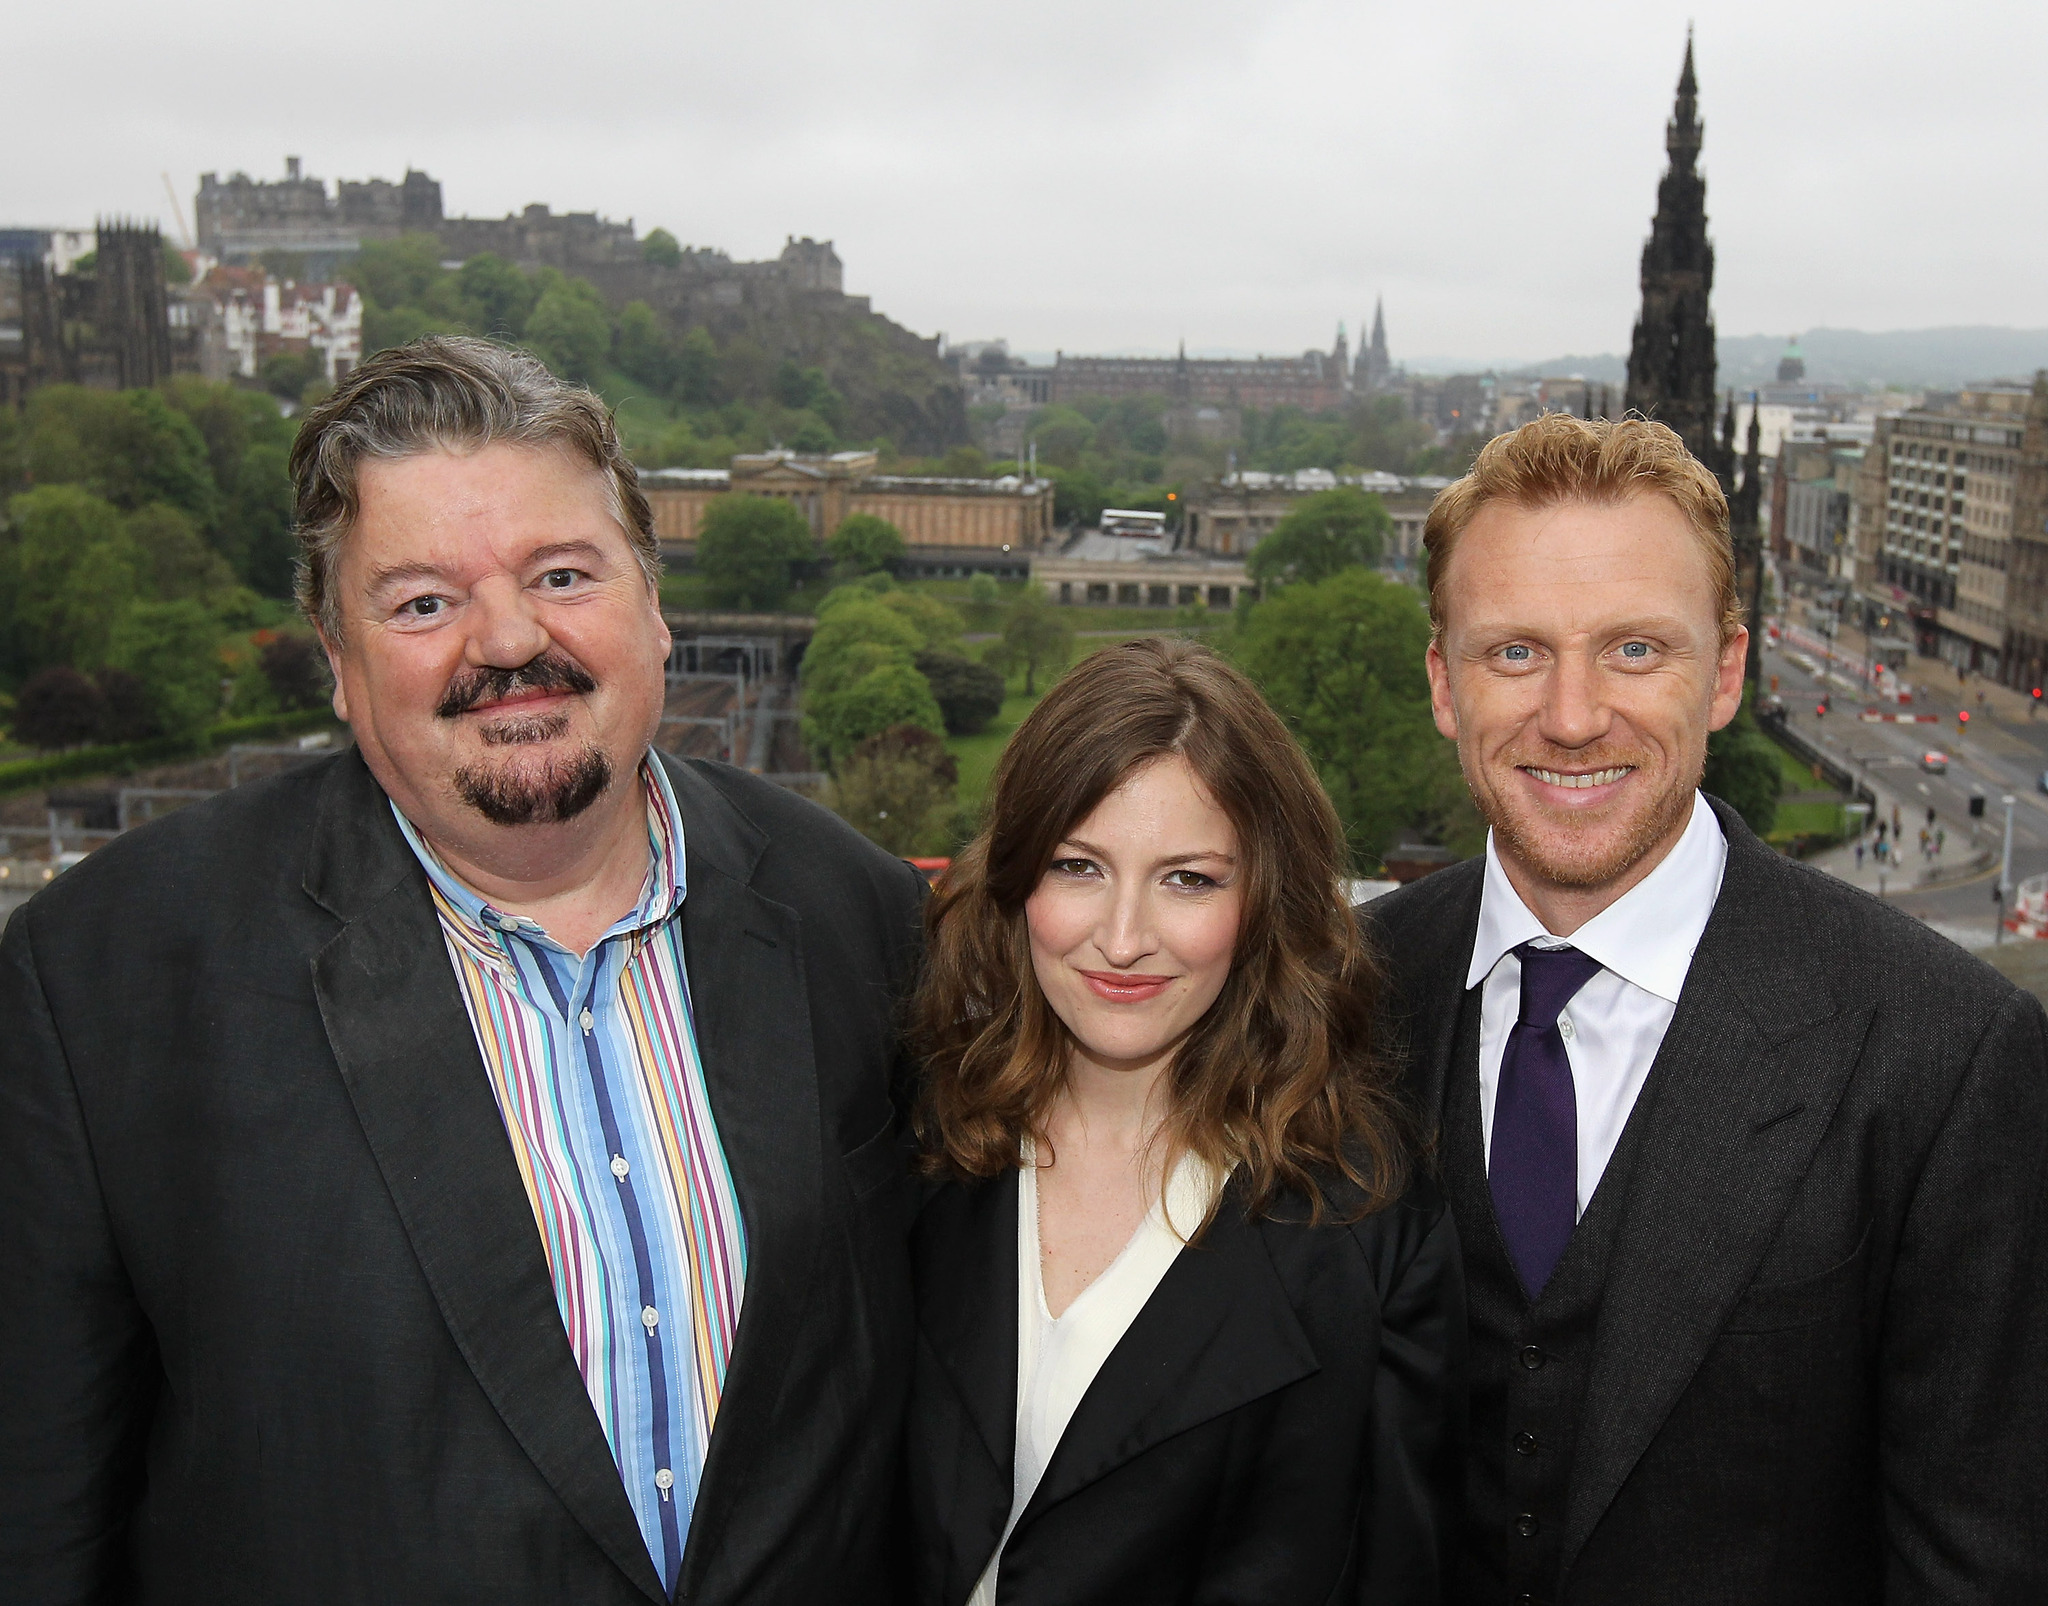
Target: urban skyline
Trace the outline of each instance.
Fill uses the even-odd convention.
[[[16,222],[86,222],[97,212],[168,216],[159,170],[187,197],[201,170],[270,175],[289,151],[327,177],[401,176],[407,165],[432,166],[462,212],[490,217],[542,199],[668,228],[683,240],[758,259],[793,231],[836,239],[861,291],[927,333],[1007,338],[1019,349],[1297,351],[1386,295],[1398,349],[1480,362],[1622,348],[1687,15],[1675,4],[1580,8],[1568,19],[1487,5],[1453,16],[1302,2],[1253,17],[1143,3],[1085,15],[1057,0],[1025,26],[894,0],[867,27],[815,6],[775,5],[742,36],[716,13],[653,17],[598,5],[581,35],[543,9],[402,11],[373,0],[301,70],[306,45],[269,15],[224,6],[203,40],[122,2],[110,29],[45,12],[27,21],[28,46],[56,62],[90,60],[108,111],[60,117],[63,73],[24,85],[20,116],[66,126],[33,171],[10,175]],[[2048,39],[2048,21],[2015,6],[1977,7],[1930,37],[1867,7],[1733,5],[1702,21],[1698,63],[1714,236],[1732,263],[1717,300],[1726,331],[2048,324],[2024,152],[2043,131],[2023,75]],[[1938,180],[1938,218],[1900,200]],[[347,92],[307,95],[304,72]]]

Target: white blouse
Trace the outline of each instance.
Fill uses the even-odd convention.
[[[1019,1181],[1017,1262],[1018,1372],[1012,1507],[1000,1541],[967,1606],[994,1606],[1001,1553],[1022,1511],[1028,1506],[1067,1425],[1097,1373],[1149,1299],[1184,1245],[1205,1219],[1222,1182],[1211,1166],[1192,1154],[1183,1154],[1166,1188],[1166,1213],[1157,1198],[1116,1259],[1055,1319],[1047,1307],[1042,1276],[1035,1152],[1027,1141]]]

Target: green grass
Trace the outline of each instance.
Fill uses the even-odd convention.
[[[1840,803],[1814,802],[1780,802],[1770,836],[1772,840],[1789,839],[1796,836],[1842,838],[1848,834],[1845,810]]]
[[[1817,779],[1811,765],[1800,759],[1785,747],[1773,742],[1772,746],[1777,755],[1783,780],[1781,791],[1789,792],[1833,789],[1824,774]],[[1786,809],[1781,805],[1780,816]]]
[[[1040,675],[1035,693],[1027,697],[1021,689],[1021,676],[1015,680],[999,714],[985,730],[974,735],[948,738],[946,745],[958,764],[958,805],[961,811],[978,819],[995,766],[1014,731],[1045,693],[1047,677]]]

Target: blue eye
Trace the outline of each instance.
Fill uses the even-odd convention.
[[[1502,656],[1509,662],[1520,663],[1529,661],[1533,655],[1531,650],[1528,646],[1521,644],[1514,644],[1503,649]]]
[[[1624,644],[1621,650],[1624,657],[1633,660],[1639,661],[1648,657],[1651,650],[1648,644],[1640,641],[1633,641]]]

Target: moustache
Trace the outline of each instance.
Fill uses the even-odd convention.
[[[438,716],[448,720],[521,691],[536,690],[584,695],[597,689],[593,676],[559,652],[549,651],[516,668],[471,667],[459,673],[450,683],[435,711]]]

